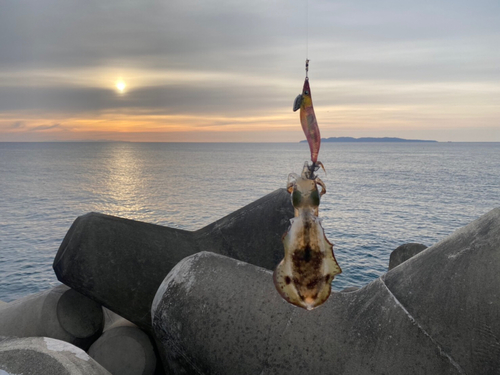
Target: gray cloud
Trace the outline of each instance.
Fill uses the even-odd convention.
[[[13,111],[36,110],[49,113],[57,111],[66,112],[77,112],[94,111],[109,108],[105,103],[109,102],[108,98],[113,94],[111,90],[106,90],[93,88],[51,87],[32,88],[28,87],[0,87],[0,111]]]
[[[301,82],[293,89],[279,89],[271,83],[265,85],[236,82],[232,83],[220,82],[173,84],[130,88],[125,95],[119,95],[115,90],[90,87],[73,87],[61,86],[39,87],[0,87],[0,111],[35,111],[40,115],[51,115],[55,113],[66,113],[72,116],[87,116],[108,111],[128,113],[142,113],[162,115],[203,115],[238,116],[260,116],[281,110],[284,115],[290,112],[295,95],[300,92]],[[491,84],[471,83],[471,87],[463,87],[453,81],[450,86],[445,83],[419,85],[411,82],[401,85],[397,80],[363,81],[359,77],[353,82],[333,81],[326,83],[320,79],[312,80],[312,93],[315,107],[351,105],[428,105],[433,106],[441,104],[462,105],[471,105],[473,101],[482,105],[492,105],[500,99],[500,89]],[[12,127],[23,128],[23,123],[17,122]]]
[[[405,88],[418,84],[434,85],[442,83],[493,84],[500,82],[500,2],[491,0],[470,1],[456,0],[410,2],[395,0],[368,1],[288,0],[241,2],[221,0],[196,1],[192,0],[112,0],[103,2],[70,0],[2,1],[0,17],[0,111],[38,111],[42,113],[62,112],[74,114],[124,109],[141,110],[164,114],[199,114],[256,115],[263,111],[289,108],[294,97],[300,90],[304,73],[303,62],[306,56],[306,37],[311,66],[310,74],[316,105],[381,104],[433,104],[457,101],[463,104],[462,93],[453,93],[453,87],[443,94],[438,90],[410,92],[395,89],[395,84]],[[232,73],[244,76],[246,80],[199,81],[174,84],[165,79],[153,84],[149,81],[141,87],[128,87],[125,95],[118,95],[114,90],[81,84],[82,80],[93,78],[91,72],[103,67],[163,71],[173,70]],[[87,76],[78,76],[79,83],[44,80],[34,82],[31,73],[35,71],[68,72],[83,71],[88,68]],[[499,102],[498,91],[491,96]],[[287,82],[298,82],[295,89]],[[252,77],[258,78],[258,83],[252,83]]]
[[[0,88],[0,111],[13,111],[36,110],[49,113],[60,112],[83,113],[103,111],[113,109],[147,109],[151,112],[167,114],[196,114],[203,113],[236,114],[241,115],[285,106],[290,107],[294,98],[278,95],[270,95],[276,90],[272,87],[252,86],[237,84],[231,86],[216,84],[211,85],[205,84],[191,85],[176,84],[136,88],[129,91],[124,95],[117,94],[114,90],[93,88],[77,88],[61,86],[36,88],[26,87],[14,87]]]
[[[26,124],[24,122],[20,121],[17,121],[13,123],[10,127],[12,129],[18,129],[25,128]]]
[[[29,129],[30,131],[34,131],[34,132],[50,130],[57,129],[63,130],[66,128],[58,124],[53,124],[51,125],[40,125]]]
[[[3,8],[0,17],[0,29],[2,53],[0,62],[4,67],[20,64],[55,67],[99,65],[107,62],[134,59],[151,61],[159,59],[174,66],[183,66],[191,60],[193,66],[199,67],[200,61],[192,61],[193,57],[203,58],[208,64],[212,59],[223,60],[227,52],[236,49],[246,50],[256,46],[270,45],[272,41],[275,17],[253,11],[248,13],[244,8],[209,1],[201,5],[197,2],[159,1],[133,2],[113,1],[105,3],[53,0],[33,0],[22,2],[7,2]]]
[[[103,64],[133,62],[154,67],[165,67],[217,70],[242,69],[250,58],[249,70],[258,71],[270,63],[283,64],[289,61],[294,64],[305,55],[306,27],[309,26],[310,53],[319,56],[344,55],[343,47],[348,45],[373,50],[388,43],[439,40],[448,41],[460,49],[460,38],[477,38],[475,43],[483,43],[482,38],[492,35],[498,36],[500,20],[500,6],[498,2],[482,1],[472,4],[464,1],[425,1],[416,3],[396,1],[361,1],[349,2],[309,1],[309,23],[306,18],[306,2],[302,0],[266,2],[192,1],[109,1],[102,3],[92,1],[48,0],[29,0],[20,2],[3,2],[0,17],[0,66],[11,68],[22,66],[54,67],[99,66]],[[329,51],[314,51],[314,43],[327,43],[340,48]],[[277,50],[284,55],[276,56]]]

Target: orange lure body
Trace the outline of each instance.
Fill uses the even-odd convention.
[[[296,98],[294,106],[294,112],[300,108],[300,117],[301,125],[309,145],[311,156],[311,161],[316,164],[321,142],[321,136],[314,111],[311,94],[309,82],[308,78],[306,77],[304,82],[302,94],[301,94]]]

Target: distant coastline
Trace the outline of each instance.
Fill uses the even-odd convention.
[[[355,138],[351,137],[332,137],[328,138],[322,138],[320,142],[415,142],[431,142],[436,143],[439,141],[431,140],[427,140],[407,139],[392,137],[384,137],[380,138],[370,137]],[[304,143],[308,141],[303,140],[299,143]]]

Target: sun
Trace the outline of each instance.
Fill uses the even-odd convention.
[[[124,93],[126,87],[126,83],[122,80],[120,78],[116,83],[115,85],[117,89],[120,93]]]

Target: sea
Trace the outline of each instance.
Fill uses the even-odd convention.
[[[303,164],[310,157],[307,143],[136,143],[104,142],[62,143],[0,143],[0,300],[7,302],[59,285],[52,268],[53,259],[68,229],[77,217],[89,212],[98,212],[186,230],[195,230],[207,225],[277,189],[286,187],[288,173],[301,173]],[[344,272],[333,281],[334,290],[365,285],[387,272],[390,253],[401,244],[415,242],[430,246],[494,208],[500,206],[500,143],[322,143],[319,157],[327,170],[318,174],[328,187],[320,206],[320,215],[327,238],[334,244],[335,255]]]

